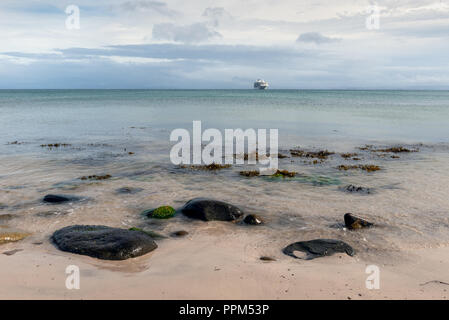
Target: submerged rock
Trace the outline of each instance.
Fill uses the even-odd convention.
[[[251,215],[247,215],[244,219],[244,221],[246,224],[255,225],[263,224],[264,222],[261,218],[256,215],[250,214]]]
[[[189,201],[181,208],[181,212],[188,217],[195,219],[198,219],[206,221],[218,220],[219,221],[233,221],[238,219],[243,216],[243,212],[237,207],[228,203],[216,200],[203,198],[196,198]]]
[[[300,259],[309,260],[319,257],[328,256],[332,255],[336,253],[345,253],[349,255],[349,256],[353,256],[355,253],[354,249],[343,241],[331,239],[316,239],[316,240],[297,242],[289,245],[283,249],[283,253],[292,257]],[[306,256],[303,258],[299,257],[294,254],[294,251],[300,251],[306,253]]]
[[[359,229],[373,226],[374,224],[363,219],[353,215],[350,213],[346,213],[344,216],[344,218],[345,224],[348,229]]]
[[[348,185],[344,187],[343,190],[350,193],[358,193],[367,194],[371,194],[371,189],[365,187],[352,185]]]
[[[135,194],[140,192],[144,190],[141,188],[125,187],[121,187],[123,188],[116,189],[116,193],[119,194]]]
[[[123,260],[143,255],[154,250],[157,246],[152,237],[143,232],[95,225],[73,225],[58,230],[53,234],[51,238],[54,243],[60,250],[107,260]]]
[[[50,195],[46,195],[43,199],[43,202],[48,203],[62,203],[76,201],[80,199],[78,197],[63,195],[58,195],[48,194]]]

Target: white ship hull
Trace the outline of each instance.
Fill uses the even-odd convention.
[[[254,89],[264,90],[268,89],[269,85],[266,81],[258,79],[254,84]]]

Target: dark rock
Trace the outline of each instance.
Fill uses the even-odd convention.
[[[283,253],[292,257],[300,259],[310,260],[318,257],[329,256],[339,252],[343,253],[347,253],[349,256],[353,256],[355,253],[354,249],[343,241],[331,239],[316,239],[316,240],[297,242],[289,245],[283,249]],[[306,253],[306,257],[302,258],[298,257],[294,254],[294,251],[301,251]]]
[[[13,255],[18,252],[23,251],[23,249],[16,249],[14,250],[3,252],[3,254],[9,256]]]
[[[348,185],[344,187],[343,190],[347,192],[354,193],[370,194],[372,189],[360,186],[350,185]]]
[[[373,223],[367,221],[361,218],[355,216],[350,213],[346,213],[344,216],[344,218],[345,224],[348,229],[359,229],[373,226]]]
[[[171,236],[176,237],[183,237],[189,234],[187,233],[189,232],[182,230],[174,232],[171,235]]]
[[[43,199],[43,202],[50,203],[62,203],[75,201],[79,200],[79,198],[72,196],[61,195],[57,195],[49,194],[50,195],[46,195]]]
[[[134,231],[104,226],[88,225],[75,225],[66,227],[56,231],[52,236],[52,241],[60,250],[107,260],[123,260],[143,255],[158,248],[152,237],[143,232],[138,231]]]
[[[276,261],[276,259],[271,257],[266,256],[262,256],[261,255],[260,260],[265,261]]]
[[[255,225],[263,224],[264,222],[261,218],[256,215],[250,214],[251,215],[247,215],[244,219],[244,221],[246,224]]]
[[[233,221],[242,217],[243,213],[240,209],[233,205],[224,202],[211,199],[201,198],[196,198],[189,201],[181,208],[181,212],[188,217],[195,219],[198,219],[206,221],[218,220],[219,221]]]
[[[144,190],[141,188],[125,187],[123,187],[116,190],[117,195],[118,194],[135,194],[140,192]]]

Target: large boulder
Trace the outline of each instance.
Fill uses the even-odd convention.
[[[52,236],[52,241],[60,250],[107,260],[123,260],[143,255],[154,250],[157,246],[152,237],[145,233],[140,231],[135,231],[96,225],[73,225],[57,230]]]
[[[353,256],[355,253],[354,249],[343,241],[331,239],[315,239],[315,240],[292,243],[283,249],[283,253],[292,257],[300,259],[310,260],[318,257],[329,256],[339,252],[348,254],[349,256]],[[294,254],[294,251],[300,251],[305,253],[307,255],[303,258],[299,257]]]
[[[189,201],[181,208],[181,212],[188,217],[195,219],[198,219],[206,221],[218,220],[219,221],[233,221],[238,219],[242,217],[244,213],[237,207],[228,203],[216,200],[203,198],[196,198]]]
[[[358,229],[370,227],[374,225],[374,224],[363,219],[359,217],[355,216],[350,213],[346,213],[344,216],[344,218],[345,224],[348,229]]]

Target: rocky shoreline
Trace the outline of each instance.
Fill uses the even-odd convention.
[[[183,237],[189,233],[184,230],[179,230],[166,236],[153,231],[134,227],[126,229],[122,229],[101,225],[71,225],[55,231],[49,240],[60,250],[107,260],[124,260],[146,254],[158,248],[155,240]],[[257,214],[246,214],[238,207],[230,203],[214,199],[202,198],[194,198],[176,210],[170,206],[166,206],[145,210],[140,214],[146,219],[159,219],[168,220],[180,214],[190,219],[202,221],[206,223],[210,221],[223,221],[248,226],[267,225],[265,219]],[[357,250],[338,239],[299,239],[283,249],[278,249],[285,254],[299,259],[292,251],[301,251],[306,253],[306,259],[319,257],[333,254],[337,252],[345,252],[352,257]],[[393,147],[380,147],[367,146],[359,148],[359,153],[337,153],[326,150],[316,151],[308,151],[297,148],[290,150],[290,156],[294,158],[301,158],[312,159],[312,164],[320,164],[338,155],[346,161],[359,161],[361,156],[360,151],[375,155],[393,153],[391,154],[419,152],[419,149],[409,149],[401,146]],[[64,194],[47,194],[42,198],[41,202],[48,205],[64,205],[89,200],[84,197]],[[337,221],[334,223],[342,225],[348,230],[352,230],[373,227],[374,224],[347,212],[342,220],[344,224]],[[21,230],[0,229],[0,244],[19,241],[26,237],[30,234]],[[344,192],[368,195],[374,192],[372,188],[354,185],[351,184],[340,188]],[[338,170],[362,169],[369,173],[381,170],[378,165],[339,165]],[[213,164],[206,166],[184,166],[183,169],[190,169],[194,171],[216,171],[230,168],[230,165],[222,166]],[[299,173],[285,170],[279,170],[269,177],[288,179],[295,178]],[[82,176],[79,180],[86,181],[96,181],[109,180],[114,177],[109,174]],[[140,188],[123,187],[115,190],[117,195],[134,195],[144,190]],[[256,171],[240,171],[240,175],[251,178],[260,176]],[[13,214],[0,215],[0,221],[14,218]],[[67,144],[51,144],[53,149]],[[291,158],[283,154],[279,159]],[[261,260],[269,261],[271,257],[267,257]],[[246,154],[242,158],[249,158]],[[50,211],[47,215],[54,215]]]

